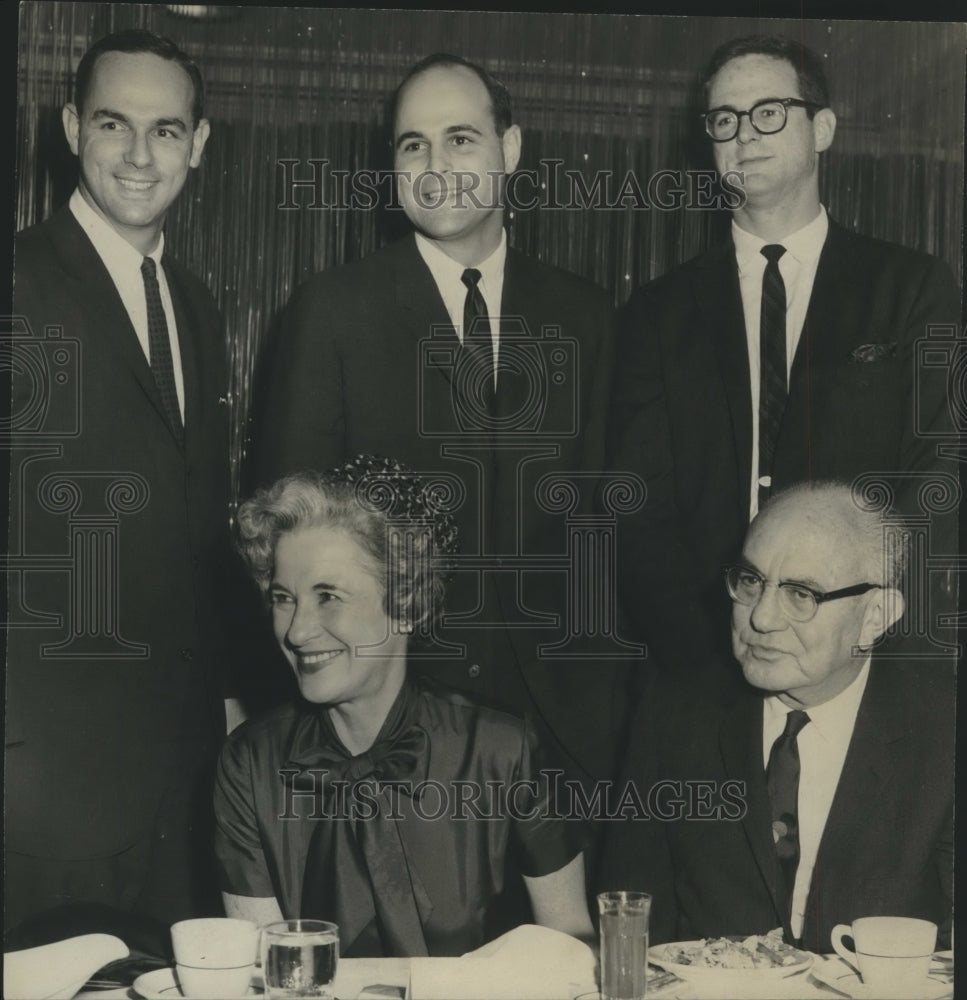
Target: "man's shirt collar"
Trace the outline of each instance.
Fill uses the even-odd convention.
[[[462,285],[462,274],[467,268],[449,256],[433,241],[415,232],[417,247],[438,285],[452,286],[454,282]],[[486,285],[502,280],[507,251],[506,230],[502,229],[500,242],[497,247],[485,260],[473,266],[481,272],[482,282]]]
[[[868,681],[870,669],[869,657],[856,677],[846,689],[827,701],[804,709],[807,713],[815,732],[829,742],[849,740]],[[779,700],[777,694],[765,698],[764,711],[764,728],[767,733],[774,729],[781,733],[790,708]]]
[[[801,264],[817,260],[821,252],[828,233],[829,223],[825,207],[821,205],[818,215],[808,224],[779,241],[773,241],[781,244],[789,255]],[[741,228],[733,217],[732,224],[732,234],[740,275],[754,270],[763,271],[766,263],[761,251],[769,242]]]
[[[70,210],[89,238],[105,265],[113,276],[119,271],[123,272],[134,266],[140,269],[144,256],[136,249],[90,206],[81,193],[79,189],[75,189],[69,201]],[[162,233],[154,250],[149,255],[156,263],[161,264],[164,247],[164,234]]]

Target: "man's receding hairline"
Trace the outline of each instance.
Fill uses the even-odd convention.
[[[90,95],[99,70],[106,57],[117,56],[132,58],[145,57],[151,57],[162,63],[171,65],[181,72],[188,89],[189,118],[195,128],[198,123],[194,122],[193,107],[196,98],[195,85],[189,72],[175,58],[167,58],[154,52],[146,51],[135,51],[131,52],[114,49],[111,49],[97,53],[92,65],[87,90],[85,97],[85,102],[89,101]],[[78,112],[83,112],[84,108],[77,108]]]
[[[882,574],[882,551],[874,552],[868,534],[878,515],[858,507],[848,488],[824,487],[814,489],[794,490],[788,494],[782,494],[757,517],[750,528],[750,535],[780,515],[793,514],[813,528],[817,528],[847,545],[837,547],[837,553],[847,548],[851,557],[864,566],[869,559],[876,564],[862,571],[876,574],[867,582],[878,582]],[[864,534],[859,534],[853,529],[864,528]]]
[[[473,69],[458,62],[439,62],[423,68],[405,80],[401,85],[398,92],[395,109],[395,119],[393,123],[394,140],[397,132],[397,126],[406,91],[410,85],[425,75],[435,70],[461,70],[473,78],[483,90],[486,98],[488,113],[496,133],[496,110],[490,93],[485,83]]]

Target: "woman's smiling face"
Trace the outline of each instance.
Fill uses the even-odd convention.
[[[390,667],[405,664],[407,638],[391,628],[390,618],[385,608],[382,571],[346,528],[321,525],[300,528],[281,535],[276,545],[274,573],[269,589],[275,635],[295,674],[302,696],[310,702],[330,705],[352,703],[359,707],[376,698],[391,672]]]

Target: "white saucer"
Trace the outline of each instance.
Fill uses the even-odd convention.
[[[174,968],[169,968],[155,970],[141,975],[133,982],[133,988],[136,993],[145,1000],[174,1000],[183,997]],[[263,996],[264,984],[261,971],[257,969],[253,975],[252,982],[244,997],[231,997],[224,1000],[243,1000],[247,998]]]
[[[813,977],[824,984],[855,1000],[876,1000],[877,996],[870,987],[863,983],[857,973],[843,971],[844,964],[837,961],[816,962],[810,971]],[[910,1000],[942,1000],[953,997],[953,984],[929,976],[915,994],[911,994]]]

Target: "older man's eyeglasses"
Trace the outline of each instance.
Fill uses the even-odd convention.
[[[791,106],[814,110],[822,109],[822,105],[794,98],[771,98],[757,102],[749,110],[741,111],[728,107],[717,108],[703,113],[706,132],[714,142],[728,142],[737,135],[742,117],[747,116],[754,129],[761,134],[774,134],[783,130],[787,122],[787,109]]]
[[[801,623],[810,621],[816,614],[820,604],[831,601],[864,594],[873,589],[882,589],[882,585],[873,583],[862,583],[828,592],[823,592],[795,582],[781,582],[776,584],[779,607],[788,619]],[[732,600],[743,605],[756,605],[761,598],[768,583],[759,573],[747,566],[738,564],[725,567],[725,577],[727,589]]]

